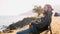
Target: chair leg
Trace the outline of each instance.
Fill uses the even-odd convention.
[[[48,26],[48,30],[45,30],[47,31],[43,34],[48,34],[49,30],[50,32],[50,34],[52,34],[51,26]]]
[[[50,34],[52,34],[51,26],[49,26]]]
[[[52,31],[50,27],[50,34],[52,34]]]
[[[47,31],[43,34],[48,34],[49,30],[45,30]]]

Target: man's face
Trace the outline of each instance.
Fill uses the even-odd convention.
[[[52,11],[53,10],[51,6],[46,6],[44,7],[44,11],[48,12],[46,11]]]

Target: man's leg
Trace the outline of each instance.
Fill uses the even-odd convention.
[[[33,25],[31,29],[30,28],[30,33],[33,34],[40,34],[40,31],[39,33],[34,25]]]
[[[16,33],[17,34],[41,34],[38,32],[33,32],[33,30],[31,29],[25,29],[27,30],[23,30]]]
[[[29,29],[25,29],[27,30],[23,30],[16,33],[17,34],[29,34],[30,30],[29,32]]]

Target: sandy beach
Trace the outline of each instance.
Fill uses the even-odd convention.
[[[52,28],[51,27],[53,34],[60,34],[60,17],[54,17],[53,15],[52,20],[51,26]],[[24,30],[30,27],[28,26],[30,25],[27,25],[21,28],[15,29],[17,30],[11,30],[14,32],[10,33],[0,33],[1,34],[15,34],[19,31]],[[43,34],[43,33],[42,32],[42,34]]]

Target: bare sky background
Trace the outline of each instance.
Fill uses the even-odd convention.
[[[39,5],[44,6],[46,4],[51,4],[56,11],[60,11],[60,6],[59,8],[60,4],[60,0],[0,0],[0,16],[14,16],[15,14],[15,16],[29,11],[33,9],[32,8],[35,6],[33,5]]]

